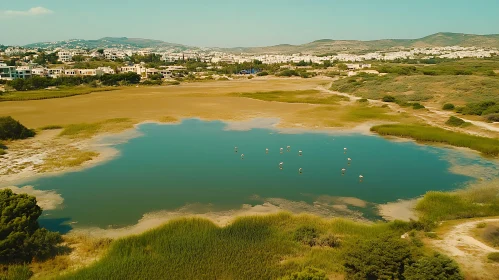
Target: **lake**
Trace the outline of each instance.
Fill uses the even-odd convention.
[[[146,213],[162,210],[174,210],[187,205],[197,205],[207,211],[217,211],[241,208],[243,204],[255,205],[270,201],[300,202],[313,206],[319,199],[353,197],[365,201],[370,205],[417,197],[429,190],[449,190],[461,187],[474,178],[449,172],[450,164],[446,157],[451,153],[462,153],[453,149],[424,146],[411,142],[392,141],[373,135],[310,132],[282,133],[273,129],[227,130],[224,122],[207,122],[195,119],[190,119],[176,125],[142,124],[137,128],[142,135],[115,146],[121,154],[112,160],[85,170],[39,179],[25,184],[43,190],[55,190],[65,200],[59,209],[45,211],[40,221],[50,226],[54,222],[73,222],[75,227],[120,227],[134,224]],[[349,209],[362,211],[368,218],[377,218],[371,207],[359,206],[354,203],[347,205]],[[486,160],[474,155],[466,157],[470,164],[488,164]]]

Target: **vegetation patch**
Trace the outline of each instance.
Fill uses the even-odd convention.
[[[431,191],[426,193],[422,199],[418,201],[415,209],[420,213],[421,217],[420,221],[425,223],[434,224],[439,221],[446,220],[480,217],[499,215],[499,198],[497,195],[499,188],[496,183],[492,183],[453,192],[445,192]]]
[[[63,153],[56,156],[50,156],[46,158],[40,169],[45,172],[48,171],[52,171],[59,170],[66,167],[74,167],[82,165],[83,163],[91,160],[98,156],[99,154],[95,152],[89,151],[82,151],[73,147],[72,149],[68,149]]]
[[[371,131],[375,132],[381,135],[385,135],[410,138],[423,142],[427,142],[442,143],[458,147],[464,147],[469,148],[490,156],[499,156],[499,139],[488,138],[461,133],[430,126],[416,125],[392,124],[388,125],[381,125],[372,127]]]
[[[499,252],[492,252],[494,253],[489,253],[487,256],[487,257],[490,261],[499,263]]]
[[[73,138],[89,138],[99,133],[106,132],[114,132],[123,130],[134,127],[131,120],[127,118],[117,118],[115,119],[111,119],[101,122],[93,123],[89,123],[73,124],[65,126],[63,131],[58,135]]]
[[[19,122],[13,119],[13,118],[9,116],[7,117],[0,117],[0,140],[12,140],[23,139],[35,136],[34,130],[29,129],[24,126]]]
[[[447,103],[443,105],[442,109],[445,110],[449,110],[451,111],[455,109],[455,106],[451,103]]]
[[[39,100],[57,98],[61,98],[87,94],[94,92],[110,91],[118,89],[117,88],[107,87],[96,88],[90,87],[85,87],[62,87],[55,89],[46,89],[23,91],[14,91],[5,93],[0,95],[0,101],[18,101],[35,100]]]
[[[337,104],[342,101],[349,101],[350,99],[345,96],[333,94],[323,94],[317,90],[301,90],[297,91],[272,91],[266,92],[244,93],[235,93],[230,95],[249,98],[267,101],[271,101],[291,103],[298,103],[321,104]]]
[[[463,120],[454,116],[450,116],[448,120],[444,123],[450,126],[457,127],[463,127],[471,125],[471,123],[467,122],[466,122]]]
[[[61,129],[64,127],[60,125],[46,125],[48,126],[44,126],[39,129],[42,130],[54,130]]]

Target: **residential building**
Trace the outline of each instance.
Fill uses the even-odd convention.
[[[73,61],[72,60],[72,53],[68,51],[66,51],[62,50],[58,52],[58,60],[65,63]]]
[[[31,69],[31,73],[32,75],[43,76],[47,76],[48,74],[48,72],[46,68],[38,67],[36,68]]]
[[[0,63],[0,79],[5,80],[12,80],[16,78],[17,78],[17,74],[16,67],[14,66],[6,66],[8,65],[4,63]]]
[[[31,67],[29,66],[19,66],[21,67],[17,67],[16,70],[17,78],[21,78],[23,79],[30,78],[32,76]]]
[[[115,72],[111,67],[107,66],[105,67],[98,67],[97,70],[101,70],[104,74],[115,74]]]

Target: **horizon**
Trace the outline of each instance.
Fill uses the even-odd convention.
[[[8,27],[4,29],[0,44],[7,45],[24,45],[41,42],[65,41],[69,38],[92,40],[105,37],[121,37],[150,39],[190,46],[227,48],[272,46],[285,44],[299,45],[319,40],[355,40],[366,41],[388,39],[417,39],[437,33],[458,33],[482,35],[499,34],[499,18],[494,14],[499,8],[497,1],[489,0],[482,0],[470,6],[468,1],[461,0],[457,1],[444,0],[434,4],[431,0],[420,1],[416,6],[408,8],[408,2],[392,0],[376,1],[361,0],[353,3],[320,0],[304,4],[295,0],[289,1],[279,0],[269,3],[259,0],[248,3],[236,3],[224,0],[205,2],[197,0],[168,3],[157,0],[142,1],[141,3],[132,3],[115,13],[117,1],[107,1],[103,3],[93,0],[83,2],[62,2],[54,0],[43,0],[36,3],[16,2],[0,5],[0,23]],[[21,21],[25,24],[8,24]]]
[[[486,36],[492,36],[499,35],[499,33],[487,34],[475,34],[455,32],[447,32],[443,31],[430,34],[421,37],[415,38],[379,38],[370,40],[348,39],[341,39],[323,38],[310,41],[299,44],[281,43],[275,45],[261,46],[245,46],[223,47],[215,46],[206,48],[229,48],[234,49],[241,48],[264,47],[270,47],[284,45],[296,46],[304,44],[327,40],[332,41],[359,41],[364,42],[384,40],[417,40],[432,36],[439,34],[456,34],[463,35]],[[160,41],[166,43],[177,44],[189,47],[200,47],[202,48],[206,46],[188,45],[176,42],[165,41],[160,39],[152,38],[131,37],[121,36],[103,36],[105,37],[85,39],[79,38],[73,38],[65,39],[54,41],[43,41],[33,42],[22,45],[3,45],[8,46],[17,46],[22,47],[34,44],[43,43],[50,43],[67,41],[76,40],[81,40],[90,41],[101,40],[107,38],[139,39],[143,40]]]

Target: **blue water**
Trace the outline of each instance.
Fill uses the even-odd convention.
[[[248,131],[227,131],[223,122],[205,122],[198,120],[184,120],[180,125],[143,124],[138,128],[143,135],[115,147],[121,151],[120,156],[108,162],[80,172],[68,173],[61,176],[43,178],[27,184],[43,190],[53,190],[62,195],[64,202],[60,209],[45,212],[43,219],[46,224],[73,221],[79,226],[122,226],[134,224],[146,213],[161,210],[174,210],[189,204],[210,205],[211,210],[239,209],[242,204],[262,204],[259,198],[281,198],[292,201],[303,201],[311,204],[320,196],[355,197],[373,203],[382,203],[419,196],[430,190],[448,190],[460,187],[472,178],[448,172],[449,163],[443,159],[450,149],[423,146],[410,142],[393,142],[377,136],[353,135],[336,135],[315,133],[285,134],[267,129],[255,129]],[[364,175],[364,181],[359,181],[359,174]],[[278,167],[280,162],[284,162],[282,171]],[[303,156],[298,155],[299,150],[303,150]],[[346,158],[352,158],[350,166]],[[341,171],[342,167],[346,169],[345,175]],[[349,148],[346,155],[343,147]],[[297,171],[303,167],[303,174]],[[284,153],[278,152],[282,146]],[[236,145],[239,152],[233,151]],[[286,151],[288,144],[292,149]],[[270,153],[265,153],[267,147]]]

